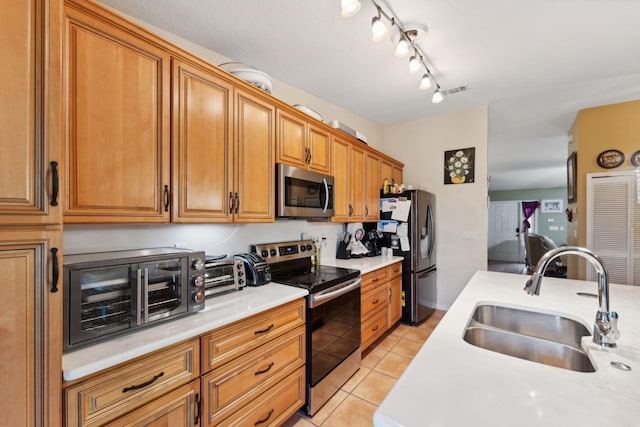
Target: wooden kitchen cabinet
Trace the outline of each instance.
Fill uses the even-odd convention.
[[[64,66],[67,73],[65,100],[67,127],[65,157],[65,184],[68,189],[64,210],[64,221],[71,223],[96,222],[169,222],[170,186],[170,56],[166,51],[140,37],[136,33],[94,13],[85,12],[79,4],[67,2],[65,6],[66,42],[64,48]]]
[[[333,134],[333,154],[332,158],[333,164],[334,188],[334,211],[333,222],[357,222],[366,220],[367,206],[366,179],[367,151],[359,144]],[[373,163],[374,155],[369,162]],[[378,210],[373,208],[372,214]],[[376,207],[380,203],[376,200]]]
[[[172,222],[231,222],[233,218],[231,210],[232,199],[229,195],[233,190],[233,85],[209,70],[174,59],[173,64],[172,163]]]
[[[135,426],[156,427],[178,426],[183,427],[188,427],[200,425],[199,411],[198,407],[200,403],[200,380],[195,380],[193,382],[181,387],[130,413],[109,424],[110,427],[131,427]]]
[[[399,185],[403,183],[403,164],[396,161],[385,156],[382,156],[380,164],[380,183],[381,187],[386,178],[390,184],[397,184]]]
[[[2,277],[3,310],[0,314],[0,353],[2,357],[0,364],[0,426],[60,426],[62,421],[61,369],[62,343],[62,244],[61,209],[63,189],[58,180],[62,161],[62,94],[61,53],[62,4],[61,0],[24,0],[3,2],[0,17],[0,51],[3,57],[0,88],[0,270]]]
[[[331,174],[331,134],[309,123],[307,118],[300,114],[295,114],[279,108],[277,112],[277,162],[291,165],[327,174]]]
[[[287,419],[305,404],[305,368],[306,352],[305,299],[298,299],[218,329],[201,338],[202,358],[202,408],[203,424],[208,426],[229,425],[250,425],[261,420],[268,425],[277,425]],[[246,424],[250,418],[252,423]]]
[[[185,403],[184,390],[178,393],[178,401],[174,397],[166,398],[168,393],[199,378],[200,372],[200,354],[198,338],[173,346],[97,374],[90,378],[69,385],[65,388],[66,426],[96,426],[114,423],[118,425],[136,425],[119,419],[128,414],[136,414],[132,418],[127,416],[124,420],[135,420],[146,410],[158,413],[172,411],[174,415],[166,414],[169,418],[180,415],[183,409],[169,410],[159,403],[166,399],[182,408]]]
[[[380,158],[371,151],[367,151],[365,159],[365,221],[377,221],[380,217],[379,213],[380,211],[380,190],[382,187],[382,181],[379,180],[380,176]]]
[[[400,320],[401,316],[402,269],[400,260],[392,265],[378,269],[362,275],[361,296],[361,351],[365,350]]]
[[[275,217],[275,108],[273,104],[258,96],[238,88],[235,92],[235,130],[234,155],[236,168],[234,179],[234,191],[228,195],[233,201],[232,205],[235,222],[273,222]]]

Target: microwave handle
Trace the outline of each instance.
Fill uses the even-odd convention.
[[[142,270],[138,268],[137,272],[136,291],[137,289],[136,320],[136,324],[141,326],[142,322],[141,320],[142,310]]]
[[[148,302],[149,286],[149,278],[148,280],[149,272],[149,268],[145,268],[144,270],[143,291],[142,289],[144,296],[144,322],[145,324],[149,322],[149,306]]]
[[[326,213],[328,207],[329,199],[329,191],[327,182],[325,178],[323,178],[322,181],[325,191],[325,201],[324,206],[322,212],[325,213]]]

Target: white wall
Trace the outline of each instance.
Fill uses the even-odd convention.
[[[404,182],[418,188],[422,188],[436,195],[437,303],[439,309],[448,309],[476,270],[487,270],[487,197],[488,193],[487,168],[488,109],[483,107],[471,110],[426,118],[385,128],[383,151],[405,163]],[[444,185],[444,151],[475,146],[475,183]],[[465,234],[471,236],[473,240],[464,239]]]

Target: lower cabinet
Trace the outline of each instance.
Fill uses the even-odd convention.
[[[305,370],[306,351],[305,316],[305,300],[301,298],[219,328],[200,336],[105,370],[87,378],[65,384],[65,426],[209,426],[280,425],[304,405],[306,381]]]
[[[401,263],[397,262],[389,266],[381,268],[365,274],[362,277],[361,302],[361,350],[363,351],[371,345],[396,323],[401,318],[402,290],[402,276]]]

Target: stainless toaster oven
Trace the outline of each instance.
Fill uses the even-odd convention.
[[[232,257],[224,258],[219,258],[208,256],[205,263],[205,295],[207,298],[238,290],[242,290],[246,285],[245,265],[243,261]]]

